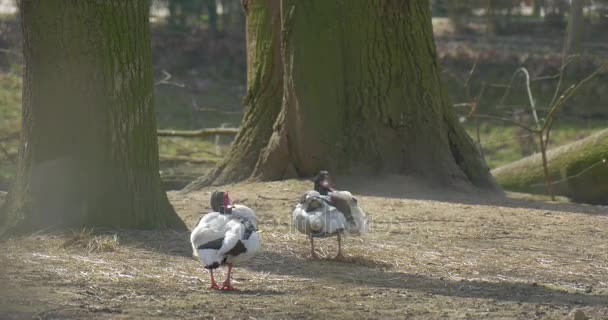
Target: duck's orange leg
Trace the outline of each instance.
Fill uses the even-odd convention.
[[[232,264],[228,264],[228,270],[227,277],[223,284],[223,286],[221,289],[221,290],[232,291],[238,291],[240,290],[236,288],[231,285],[231,278]]]
[[[212,268],[211,270],[208,271],[210,271],[210,275],[211,281],[210,289],[220,289],[220,288],[216,282],[214,278],[213,272]]]

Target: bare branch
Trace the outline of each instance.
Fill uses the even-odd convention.
[[[479,56],[477,56],[477,57],[474,62],[474,63],[469,72],[464,84],[465,88],[468,88],[469,90],[467,90],[467,94],[469,97],[470,98],[470,81],[477,67]]]
[[[489,115],[477,114],[475,114],[471,117],[486,119],[501,121],[513,124],[525,129],[531,132],[537,133],[540,131],[538,130],[530,127],[522,123],[513,120],[509,118],[506,118]]]
[[[509,84],[506,88],[505,92],[500,101],[498,105],[500,106],[503,105],[506,99],[509,95],[511,91],[513,83],[518,74],[522,73],[526,79],[526,89],[530,105],[537,128],[540,128],[540,124],[539,119],[537,114],[535,102],[531,91],[530,82],[530,75],[527,69],[522,67],[516,70],[513,74],[509,83]]]
[[[564,92],[559,98],[552,106],[547,116],[547,119],[552,118],[557,110],[568,100],[575,94],[577,90],[597,75],[601,73],[608,68],[608,62],[606,62],[592,73],[575,85],[571,86],[567,89]],[[550,122],[546,121],[542,129],[546,129],[549,123]]]
[[[533,78],[530,80],[533,82],[537,81],[550,80],[558,79],[562,74],[565,68],[570,64],[572,60],[568,60],[561,66],[560,67],[558,73],[554,74],[555,75],[544,76]]]
[[[486,83],[484,82],[483,81],[479,94],[474,98],[473,103],[473,105],[467,117],[471,117],[472,115],[476,113],[479,106],[479,103],[485,92],[486,87]],[[477,121],[477,131],[479,131],[479,124]]]
[[[558,84],[557,84],[555,92],[550,104],[548,104],[552,106],[555,102],[558,97],[560,89],[561,91],[561,86],[563,82],[564,74],[566,67],[572,62],[574,57],[573,56],[569,56],[564,59],[564,61],[563,65],[560,70]]]
[[[167,85],[171,85],[176,86],[181,88],[185,87],[185,84],[171,81],[169,81],[172,77],[172,75],[165,70],[162,70],[163,73],[165,77],[161,80],[156,82],[155,85],[156,86],[163,84]]]

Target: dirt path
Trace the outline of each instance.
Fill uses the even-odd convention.
[[[61,247],[70,236],[43,234],[3,241],[0,245],[0,319],[63,318],[111,319],[226,318],[246,319],[311,318],[506,319],[571,319],[571,311],[578,308],[593,319],[608,319],[608,208],[499,198],[481,195],[476,198],[410,183],[403,186],[403,181],[387,179],[382,182],[339,181],[357,194],[359,202],[368,212],[373,222],[371,234],[364,238],[348,238],[345,243],[346,262],[328,260],[314,261],[306,259],[308,244],[305,236],[290,231],[289,215],[294,202],[309,186],[309,182],[291,181],[260,184],[241,184],[224,187],[237,199],[255,209],[261,220],[263,251],[235,273],[236,286],[244,290],[238,294],[207,290],[208,275],[198,262],[191,259],[187,233],[116,231],[101,232],[98,237],[116,235],[119,242],[114,251],[91,251],[79,246]],[[170,199],[184,220],[191,226],[207,208],[210,189],[188,194],[170,193]],[[332,257],[336,248],[335,239],[317,241],[320,252]]]

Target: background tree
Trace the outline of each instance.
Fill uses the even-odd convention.
[[[568,20],[567,29],[566,44],[564,49],[566,54],[575,54],[580,53],[582,41],[584,20],[583,16],[583,12],[584,0],[572,0]]]
[[[544,5],[544,0],[533,0],[533,16],[536,17],[540,17],[541,15],[541,11]]]
[[[209,0],[202,1],[186,0],[167,0],[167,7],[169,11],[169,15],[168,19],[169,25],[176,29],[185,29],[192,20],[196,21],[199,20],[204,8],[208,4]],[[210,26],[210,30],[214,28],[214,26]]]
[[[468,24],[472,14],[472,0],[453,0],[447,2],[446,6],[448,15],[453,25],[455,33],[460,33],[464,32],[468,30]]]
[[[51,226],[103,226],[137,228],[186,228],[177,216],[160,187],[155,113],[153,107],[153,83],[152,79],[148,19],[148,4],[146,0],[128,1],[117,0],[97,1],[62,0],[22,0],[20,4],[23,28],[23,48],[25,64],[23,103],[23,124],[17,176],[5,209],[0,217],[1,231],[24,231]]]
[[[280,4],[281,30],[280,36],[282,64],[277,61],[277,44],[279,25],[275,24],[278,1],[248,1],[248,23],[249,75],[246,113],[242,128],[224,162],[217,169],[185,188],[190,190],[209,183],[225,183],[250,178],[266,180],[311,176],[321,168],[343,173],[396,173],[416,175],[443,184],[498,189],[478,151],[455,117],[440,78],[440,70],[437,63],[428,1],[358,0],[346,3],[317,0],[306,1],[282,0]],[[278,65],[282,65],[282,81],[278,81]],[[277,105],[282,93],[282,104],[277,115]],[[264,32],[252,32],[255,24]],[[272,135],[268,140],[268,132],[272,129]]]

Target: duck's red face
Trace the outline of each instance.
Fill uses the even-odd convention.
[[[228,208],[230,206],[232,206],[232,202],[227,192],[226,191],[223,195],[223,207]]]
[[[325,188],[330,188],[330,183],[328,178],[326,176],[322,181],[321,179],[320,185]]]

